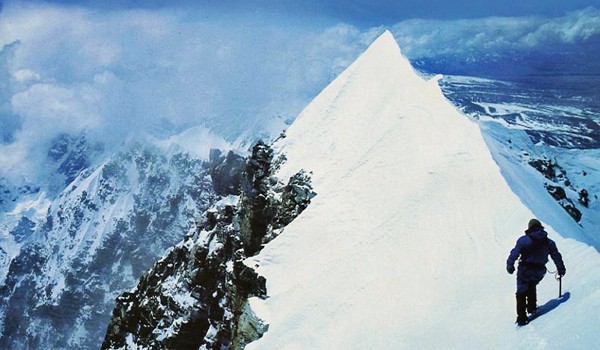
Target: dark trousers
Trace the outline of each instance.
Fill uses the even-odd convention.
[[[526,286],[526,288],[519,288],[516,294],[517,310],[517,316],[520,318],[526,318],[528,313],[532,314],[536,311],[537,307],[537,298],[536,289],[537,283],[527,283],[524,287]]]
[[[534,313],[537,308],[537,301],[536,286],[543,278],[546,272],[545,266],[529,265],[521,263],[520,262],[517,274],[517,290],[516,294],[517,304],[517,314],[519,318],[526,318],[527,312]]]

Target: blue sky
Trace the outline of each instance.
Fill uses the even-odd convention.
[[[359,55],[386,28],[393,33],[404,54],[412,60],[439,55],[490,55],[498,54],[525,55],[531,52],[589,53],[590,61],[596,62],[600,45],[600,5],[590,0],[560,1],[554,0],[488,1],[485,5],[479,1],[316,1],[269,0],[257,1],[185,1],[58,0],[48,1],[10,0],[2,3],[0,14],[0,176],[36,178],[50,140],[63,132],[75,134],[87,131],[90,137],[110,145],[117,145],[132,134],[167,121],[176,131],[192,125],[209,125],[222,132],[247,130],[257,132],[265,121],[279,116],[283,119],[293,118],[333,79]]]
[[[255,1],[241,0],[231,0],[227,1],[207,0],[196,1],[192,0],[122,0],[48,0],[49,3],[84,6],[93,8],[110,9],[137,8],[156,9],[176,7],[217,10],[221,12],[247,12],[258,11],[266,13],[338,20],[359,26],[391,25],[402,20],[418,18],[423,19],[437,19],[448,20],[500,16],[504,17],[523,16],[535,16],[558,17],[568,12],[592,6],[600,7],[600,2],[596,0],[515,0],[493,1],[459,0],[413,0],[409,1],[387,0],[341,0],[331,1],[309,0],[259,0]]]

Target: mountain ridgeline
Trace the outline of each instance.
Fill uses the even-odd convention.
[[[171,247],[193,228],[197,218],[220,197],[213,188],[211,177],[212,165],[178,148],[166,152],[150,142],[139,140],[124,146],[121,151],[95,168],[88,163],[90,147],[86,147],[84,141],[61,137],[56,140],[48,153],[49,164],[55,164],[58,171],[56,177],[61,183],[79,171],[70,184],[53,199],[44,219],[40,223],[23,216],[9,238],[2,241],[7,251],[3,267],[6,275],[0,289],[0,349],[69,349],[76,348],[97,349],[101,346],[116,296],[136,285],[138,278]]]
[[[319,194],[308,209],[254,257],[245,262],[268,280],[268,299],[250,298],[255,314],[270,325],[263,337],[247,345],[246,350],[301,349],[527,349],[538,347],[549,349],[593,349],[600,343],[596,326],[600,274],[596,271],[600,259],[596,242],[591,236],[597,232],[595,223],[598,149],[584,149],[560,153],[534,140],[523,130],[523,126],[556,131],[533,121],[524,108],[515,129],[503,120],[488,117],[466,118],[444,95],[439,84],[440,75],[427,81],[414,70],[389,31],[381,36],[309,104],[286,131],[286,137],[273,145],[276,154],[285,154],[288,159],[277,174],[280,178],[304,168],[313,171],[312,185]],[[532,217],[538,217],[559,248],[569,272],[563,280],[563,293],[569,292],[570,300],[524,329],[515,329],[514,278],[504,270],[506,258]],[[556,199],[565,197],[557,188],[553,197],[543,185],[563,186],[564,192],[582,191],[579,209],[583,214],[577,223]],[[538,303],[556,303],[557,282],[549,275],[538,287]],[[501,112],[506,105],[479,102],[489,111]],[[543,159],[543,153],[548,154],[547,161],[535,168],[523,160]],[[532,157],[516,158],[527,150]]]
[[[258,141],[245,163],[231,152],[226,157],[213,152],[210,170],[213,175],[213,182],[221,193],[222,199],[205,212],[197,227],[142,276],[136,288],[119,296],[109,324],[102,349],[136,348],[143,349],[241,349],[248,343],[260,337],[269,328],[255,317],[247,302],[249,297],[266,297],[266,280],[244,263],[245,259],[258,253],[265,244],[275,237],[306,208],[315,194],[311,186],[310,175],[300,170],[285,183],[273,176],[283,158],[274,159],[272,148]]]
[[[570,109],[529,98],[513,102],[497,96],[499,91],[513,97],[515,84],[492,84],[490,97],[475,95],[482,90],[467,77],[456,77],[440,89],[440,76],[426,80],[413,69],[388,31],[313,100],[274,144],[254,143],[247,156],[215,149],[231,149],[230,144],[194,127],[170,138],[129,140],[111,157],[84,137],[61,135],[51,143],[45,162],[48,174],[43,184],[15,183],[0,177],[0,349],[266,349],[348,349],[527,348],[532,344],[554,349],[591,348],[598,343],[597,320],[600,250],[595,228],[600,222],[597,129],[594,110],[581,109],[578,97]],[[502,270],[506,256],[531,217],[538,217],[559,248],[570,271],[564,281],[571,300],[524,331],[514,330],[514,279]],[[539,291],[540,301],[556,294],[554,280],[546,278]],[[486,87],[490,81],[474,80]]]

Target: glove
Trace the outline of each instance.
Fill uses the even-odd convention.
[[[506,267],[508,273],[511,274],[513,274],[515,270],[515,267],[512,265],[507,265],[507,269]]]
[[[563,278],[562,277],[566,274],[566,269],[561,269],[563,270],[559,270],[558,273],[559,277]]]

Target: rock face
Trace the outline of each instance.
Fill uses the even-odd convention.
[[[245,160],[242,156],[238,155],[231,151],[226,156],[222,156],[220,150],[212,150],[210,160],[210,172],[215,192],[219,195],[235,195],[240,194],[241,174],[245,166]]]
[[[228,174],[221,179],[229,179],[230,183],[220,189],[233,189],[239,180],[241,187],[239,196],[232,190],[205,213],[196,230],[174,247],[141,278],[136,288],[119,296],[101,349],[116,349],[135,345],[139,349],[241,349],[248,343],[260,337],[268,327],[255,317],[247,302],[248,297],[266,297],[266,280],[243,262],[246,258],[255,254],[288,223],[304,210],[314,196],[308,175],[302,172],[295,175],[286,184],[273,178],[273,150],[262,142],[258,141],[244,167],[235,166],[240,160],[230,155],[224,158],[214,153],[213,160],[221,159],[220,165],[212,167],[212,171]]]
[[[56,192],[61,191],[75,180],[81,172],[89,168],[93,159],[98,156],[103,152],[103,146],[100,144],[91,144],[88,140],[85,134],[76,137],[66,134],[61,134],[52,140],[50,147],[47,153],[47,160],[50,167],[56,170],[50,175],[51,179],[50,190]]]
[[[20,248],[18,255],[9,261],[6,278],[0,289],[0,349],[64,349],[81,348],[96,349],[100,347],[117,296],[135,286],[140,276],[170,248],[195,227],[195,221],[217,198],[211,182],[210,169],[217,165],[204,162],[181,150],[165,151],[150,143],[135,142],[94,170],[87,168],[87,153],[75,150],[87,147],[84,139],[73,140],[66,137],[56,140],[47,155],[56,166],[65,171],[60,173],[61,182],[78,174],[74,181],[52,202],[44,222],[36,226],[31,220],[23,217],[10,233]]]
[[[555,161],[546,158],[544,159],[533,159],[528,163],[546,178],[544,186],[548,192],[565,210],[578,224],[582,218],[582,213],[575,204],[577,200],[582,206],[587,208],[589,205],[589,195],[586,189],[578,190],[567,176],[567,172]],[[571,198],[577,198],[576,201]]]

